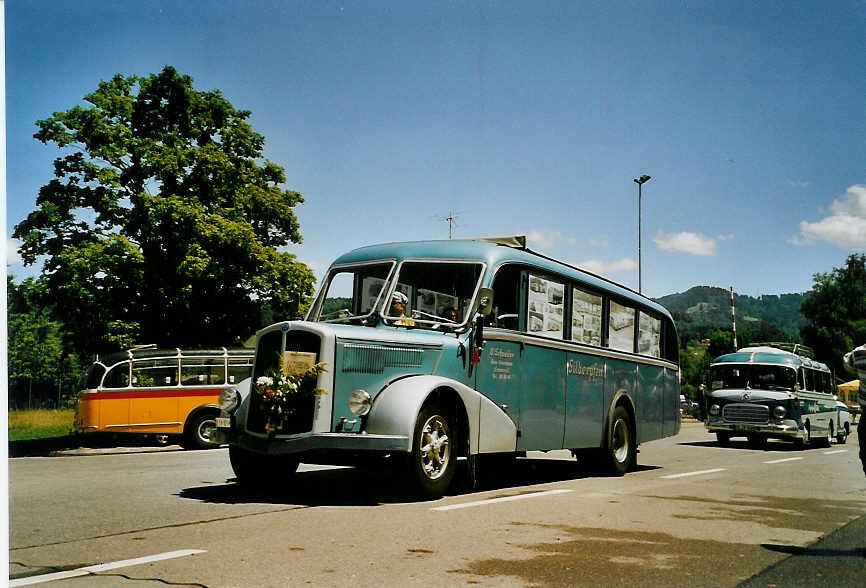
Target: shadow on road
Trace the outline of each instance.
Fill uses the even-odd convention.
[[[294,477],[291,487],[268,489],[253,489],[240,484],[233,477],[225,484],[186,488],[180,491],[179,497],[205,502],[227,504],[259,503],[314,506],[374,506],[383,504],[415,502],[420,501],[403,482],[402,471],[393,464],[380,461],[376,467],[344,467],[299,472]],[[454,496],[501,489],[502,490],[605,475],[594,472],[574,461],[556,459],[523,458],[509,461],[480,462],[477,467],[477,481],[475,489],[470,488],[467,460],[460,460],[450,494]],[[657,466],[638,466],[639,471],[657,469]]]
[[[826,450],[827,447],[808,446],[800,448],[796,447],[793,443],[777,440],[768,440],[766,444],[762,446],[758,446],[750,445],[748,440],[735,438],[730,440],[727,445],[720,445],[717,440],[712,440],[689,442],[681,442],[676,445],[685,446],[702,447],[724,449],[749,449],[755,451],[778,452],[792,452],[796,453],[801,451],[816,450]],[[834,443],[831,447],[836,448],[846,447],[843,445],[838,445]]]

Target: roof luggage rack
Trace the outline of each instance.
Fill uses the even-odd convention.
[[[750,345],[751,347],[762,346],[771,347],[790,352],[794,354],[806,357],[811,359],[815,358],[814,350],[807,346],[798,343],[782,342],[761,342]]]

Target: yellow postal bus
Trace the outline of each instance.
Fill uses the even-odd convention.
[[[254,350],[245,348],[224,348],[197,350],[157,349],[149,346],[109,355],[93,364],[86,374],[76,407],[75,428],[79,434],[123,434],[154,435],[162,440],[170,436],[180,437],[179,441],[185,448],[205,448],[217,446],[210,439],[219,413],[218,398],[225,387],[237,384],[251,375]]]

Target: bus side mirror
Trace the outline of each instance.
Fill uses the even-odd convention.
[[[490,314],[493,308],[494,294],[492,288],[480,288],[474,311],[484,316],[486,316]]]

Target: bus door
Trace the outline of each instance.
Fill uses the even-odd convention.
[[[564,447],[572,449],[600,446],[603,433],[604,413],[603,409],[605,362],[603,358],[588,354],[570,351],[567,356],[566,365],[566,416],[564,442]],[[590,291],[572,287],[571,340],[579,344],[602,347],[602,324],[603,300],[601,296]]]
[[[130,409],[129,424],[136,427],[159,424],[163,425],[168,424],[180,426],[178,415],[178,367],[176,357],[165,359],[155,359],[135,360],[132,367],[132,384],[134,391],[130,400]]]
[[[475,385],[478,390],[503,410],[512,420],[520,430],[520,398],[518,393],[521,383],[522,350],[523,344],[517,340],[518,334],[489,328],[486,332],[486,340],[481,362],[477,365]]]
[[[528,450],[559,449],[563,447],[565,424],[566,353],[563,343],[565,298],[566,292],[564,284],[547,277],[527,272],[526,307],[526,330],[529,336],[521,357],[520,418],[520,436],[518,440],[518,450]]]

